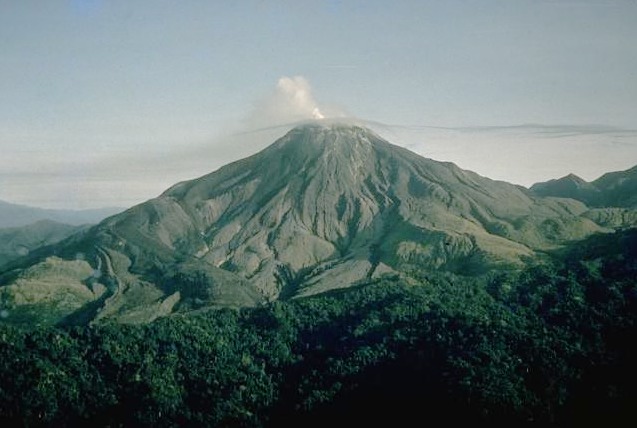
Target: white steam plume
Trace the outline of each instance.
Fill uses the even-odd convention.
[[[278,81],[276,88],[267,98],[258,103],[247,121],[249,126],[253,128],[272,126],[296,122],[311,119],[324,119],[325,117],[313,95],[309,82],[303,76],[295,76],[293,77],[281,77]]]

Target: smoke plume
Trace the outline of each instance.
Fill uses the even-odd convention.
[[[326,118],[314,97],[309,83],[303,76],[295,76],[293,77],[281,77],[278,81],[275,90],[267,97],[257,104],[247,121],[248,126],[254,128],[273,126],[291,123],[311,119],[321,119]]]

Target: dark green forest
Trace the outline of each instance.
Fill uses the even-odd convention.
[[[570,426],[599,423],[608,426],[628,425],[637,396],[636,340],[637,296],[637,229],[599,236],[549,256],[549,261],[518,272],[498,272],[476,279],[434,273],[420,274],[417,283],[386,279],[350,289],[303,299],[279,301],[254,309],[222,309],[164,318],[147,325],[110,324],[32,329],[0,324],[0,424],[4,426],[279,426],[292,423],[313,427],[345,418],[362,423],[373,423],[380,418],[407,421],[483,422],[498,425]]]

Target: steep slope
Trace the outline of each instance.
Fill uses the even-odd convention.
[[[212,305],[241,306],[258,304],[262,300],[302,296],[351,285],[384,275],[410,276],[410,272],[432,269],[475,275],[496,267],[514,267],[546,250],[606,229],[582,215],[588,207],[575,200],[535,197],[527,189],[482,177],[449,163],[435,162],[393,145],[367,129],[357,126],[327,123],[315,123],[297,127],[263,151],[197,179],[175,185],[159,197],[106,220],[83,235],[74,236],[48,253],[21,263],[24,267],[53,254],[69,261],[80,255],[95,268],[107,290],[94,303],[92,313],[81,313],[84,318],[141,322],[166,313],[205,308]],[[9,283],[21,274],[20,264],[0,279]]]
[[[319,124],[296,128],[263,152],[197,180],[179,184],[166,192],[160,199],[184,219],[190,219],[190,239],[197,256],[215,265],[242,273],[269,296],[312,293],[395,271],[403,272],[410,269],[438,268],[467,273],[484,270],[499,264],[517,264],[538,249],[546,249],[563,240],[577,239],[599,228],[591,222],[578,217],[586,208],[577,202],[539,200],[532,197],[524,189],[502,182],[496,182],[462,170],[452,164],[425,159],[405,149],[391,145],[367,129],[352,126]],[[172,239],[168,226],[160,229],[164,244],[179,246],[187,226],[184,222]]]

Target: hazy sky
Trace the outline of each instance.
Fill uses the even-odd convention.
[[[0,0],[0,199],[37,206],[74,208],[131,205],[157,195],[172,183],[204,174],[230,161],[255,152],[286,131],[284,127],[252,132],[247,131],[323,116],[353,116],[376,123],[375,128],[391,140],[433,159],[449,160],[487,176],[525,185],[574,172],[590,180],[606,171],[626,169],[637,162],[637,0],[529,0],[335,1]]]

